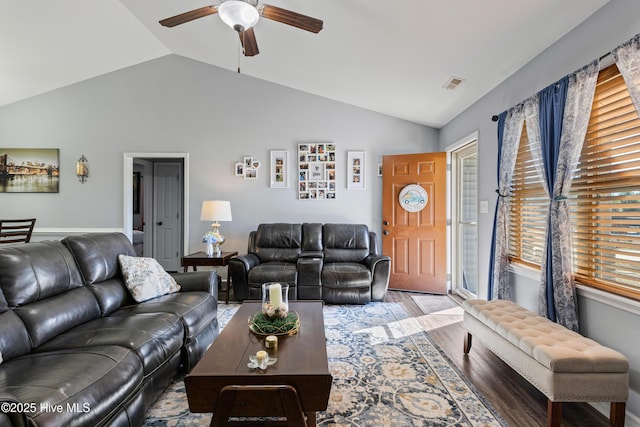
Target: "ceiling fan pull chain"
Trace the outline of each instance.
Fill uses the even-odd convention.
[[[242,46],[242,42],[239,37],[238,39],[238,43],[237,60],[237,73],[240,74],[240,62],[241,52],[243,48]]]

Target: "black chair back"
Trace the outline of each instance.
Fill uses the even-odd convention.
[[[19,243],[23,242],[26,243],[30,242],[31,237],[36,220],[35,217],[31,219],[0,219],[0,244],[13,243]]]

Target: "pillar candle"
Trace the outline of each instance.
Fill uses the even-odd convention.
[[[273,284],[269,286],[269,296],[271,307],[275,309],[275,308],[279,307],[282,302],[282,290],[281,286],[278,282],[277,284]]]

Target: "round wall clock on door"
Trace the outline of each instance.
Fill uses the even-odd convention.
[[[399,203],[403,209],[409,212],[419,212],[427,206],[428,200],[428,194],[424,188],[417,184],[411,184],[403,187],[399,194]]]

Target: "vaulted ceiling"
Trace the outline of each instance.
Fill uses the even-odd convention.
[[[324,30],[315,34],[262,18],[254,28],[261,54],[249,58],[239,55],[239,37],[215,14],[172,28],[162,27],[157,21],[180,13],[215,3],[201,0],[0,0],[0,106],[172,53],[231,70],[239,68],[243,74],[381,113],[438,128],[444,125],[604,5],[609,0],[532,0],[516,1],[494,0],[400,0],[393,2],[374,0],[264,0],[270,4],[324,20]],[[464,80],[454,91],[443,88],[451,76]]]

